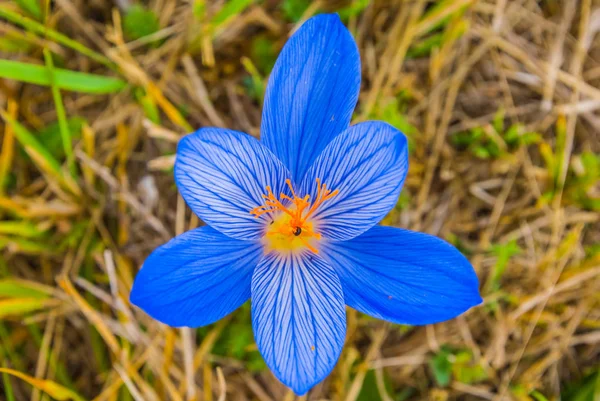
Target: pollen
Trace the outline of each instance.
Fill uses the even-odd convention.
[[[269,250],[292,251],[306,248],[318,255],[318,250],[315,246],[317,241],[321,239],[321,234],[315,231],[313,218],[320,205],[336,196],[339,190],[332,191],[317,178],[317,195],[312,203],[309,195],[301,197],[296,194],[289,178],[285,181],[290,190],[292,196],[281,193],[277,199],[270,186],[266,186],[267,193],[262,196],[265,200],[263,205],[253,209],[249,212],[257,218],[268,213],[273,214],[273,218],[265,233],[266,244]]]

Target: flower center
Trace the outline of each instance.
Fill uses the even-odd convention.
[[[290,180],[286,178],[286,183],[290,189],[292,197],[281,193],[278,198],[274,195],[270,186],[266,187],[267,194],[263,196],[265,203],[249,212],[256,217],[269,213],[276,213],[265,235],[266,243],[268,250],[291,251],[307,248],[317,255],[318,251],[315,246],[317,240],[321,240],[321,234],[314,230],[314,223],[311,218],[322,203],[333,198],[338,194],[338,190],[332,191],[326,188],[326,184],[322,184],[317,177],[317,194],[315,199],[311,204],[309,195],[300,198],[295,192]]]

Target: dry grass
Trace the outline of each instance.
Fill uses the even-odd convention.
[[[349,16],[346,22],[358,41],[363,63],[363,85],[355,120],[384,119],[403,128],[412,140],[411,168],[401,201],[384,223],[428,232],[448,239],[468,255],[480,277],[485,304],[454,320],[426,327],[400,327],[371,319],[349,310],[347,345],[333,374],[301,400],[330,400],[554,400],[570,385],[586,390],[579,380],[588,375],[599,378],[600,342],[599,164],[600,136],[600,3],[596,0],[460,0],[440,2],[436,8],[426,0],[380,0]],[[128,296],[135,273],[151,250],[174,235],[201,224],[177,194],[171,170],[176,141],[193,128],[210,125],[230,127],[259,136],[261,91],[272,59],[294,28],[278,1],[248,1],[228,19],[220,1],[195,1],[173,0],[152,0],[149,7],[157,13],[161,30],[136,41],[123,34],[122,21],[131,1],[58,0],[41,2],[40,30],[14,16],[27,15],[12,1],[0,1],[1,58],[121,78],[128,85],[107,95],[59,90],[58,75],[42,86],[0,78],[1,141],[0,164],[0,359],[3,365],[35,378],[51,380],[78,393],[65,396],[100,401],[123,400],[297,400],[261,364],[249,332],[249,312],[247,306],[213,326],[199,330],[177,330],[159,324],[129,304]],[[0,400],[49,399],[39,388],[49,382],[33,381],[37,388],[5,373]],[[349,1],[322,2],[307,7],[302,20],[319,9],[348,10]],[[44,136],[38,133],[53,123],[78,116],[84,119],[77,127],[64,124]],[[437,383],[445,373],[452,375],[447,387]]]

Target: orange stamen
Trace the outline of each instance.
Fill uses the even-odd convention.
[[[318,250],[311,244],[310,239],[321,239],[321,234],[313,231],[312,226],[308,221],[315,213],[322,204],[336,196],[339,192],[338,190],[332,191],[327,188],[326,184],[322,184],[319,178],[317,178],[317,193],[314,201],[311,205],[309,194],[303,197],[299,197],[295,192],[290,180],[286,179],[285,183],[289,188],[291,196],[281,193],[279,199],[274,195],[270,186],[266,187],[267,194],[262,196],[265,200],[264,204],[251,210],[250,213],[257,218],[267,213],[282,212],[289,216],[289,223],[287,220],[284,226],[278,225],[267,232],[266,236],[270,237],[277,236],[282,236],[288,238],[290,242],[297,238],[303,245],[314,253],[318,253]],[[288,205],[284,205],[283,201],[288,202]]]

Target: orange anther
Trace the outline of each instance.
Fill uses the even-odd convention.
[[[298,241],[314,253],[318,253],[318,251],[311,243],[311,239],[321,239],[321,234],[313,231],[313,225],[309,220],[324,202],[333,198],[338,194],[337,190],[334,191],[328,190],[326,184],[322,184],[317,177],[317,193],[314,201],[311,205],[309,194],[299,198],[292,185],[291,180],[286,179],[285,183],[289,188],[291,196],[281,193],[279,199],[275,197],[270,186],[266,187],[267,194],[262,196],[265,200],[264,204],[251,210],[250,213],[256,217],[269,213],[280,212],[284,213],[288,216],[283,225],[279,224],[274,225],[266,234],[268,237],[281,236],[289,239],[290,243],[293,241]]]

